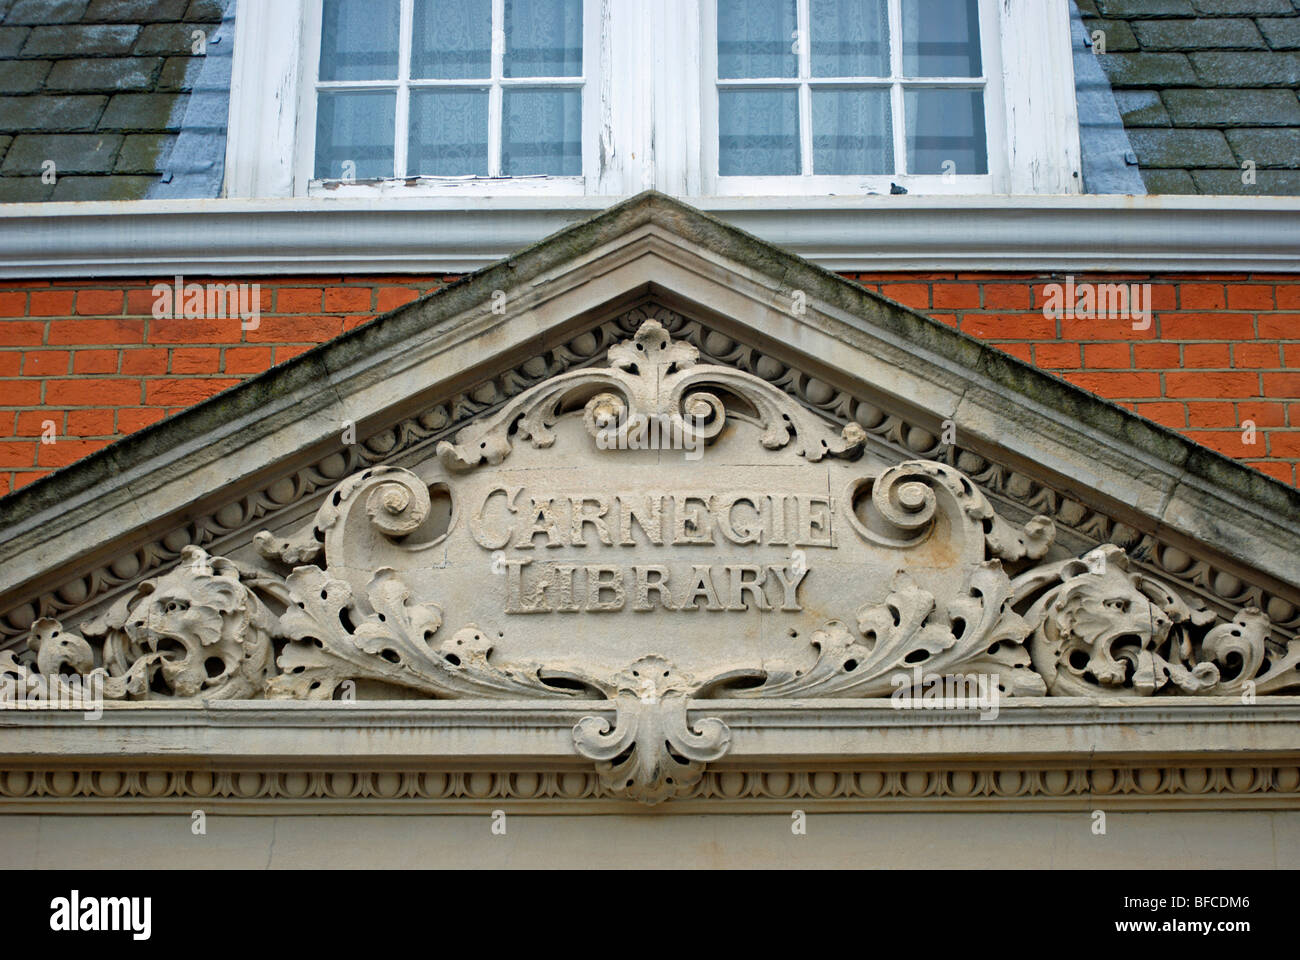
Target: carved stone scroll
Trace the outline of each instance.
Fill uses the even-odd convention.
[[[705,709],[716,698],[894,698],[931,679],[977,681],[993,696],[1257,695],[1300,687],[1300,649],[1272,638],[1268,615],[1251,607],[1225,618],[1140,566],[1115,544],[1072,559],[1055,544],[1056,524],[1040,514],[1021,526],[1008,522],[960,465],[924,458],[899,461],[868,445],[862,422],[840,426],[759,374],[700,360],[700,351],[651,318],[608,351],[608,365],[565,370],[522,389],[409,468],[369,466],[339,480],[309,523],[287,536],[257,533],[258,559],[239,563],[189,546],[177,567],[141,583],[100,618],[67,630],[53,617],[34,622],[25,650],[0,658],[0,700],[58,692],[75,678],[93,679],[108,700],[431,698],[612,700],[617,719],[585,718],[573,732],[575,750],[597,763],[604,791],[650,803],[691,792],[731,742],[728,729]]]

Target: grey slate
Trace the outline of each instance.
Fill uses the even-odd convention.
[[[1270,125],[1300,127],[1300,100],[1292,90],[1272,88],[1267,89],[1212,89],[1170,89],[1162,92],[1163,102],[1169,117],[1175,126],[1211,126],[1222,127]]]
[[[142,30],[138,25],[108,24],[104,25],[38,26],[33,29],[22,50],[22,56],[55,56],[82,57],[95,54],[120,55],[128,53]]]
[[[1264,128],[1260,129],[1234,129],[1226,132],[1227,139],[1239,162],[1253,160],[1259,168],[1273,168],[1300,169],[1300,131],[1287,129]]]
[[[75,23],[80,19],[87,6],[87,0],[15,0],[5,15],[5,22],[12,24],[47,24],[58,25]]]
[[[141,23],[178,20],[184,17],[189,0],[91,0],[89,7],[82,18],[85,22],[120,22]]]
[[[1162,130],[1134,129],[1129,135],[1140,164],[1143,168],[1221,167],[1234,165],[1235,159],[1222,132],[1217,130],[1182,129]]]
[[[1129,126],[1171,126],[1171,116],[1167,112],[1159,92],[1155,90],[1141,89],[1115,91],[1113,96],[1124,123]]]
[[[1184,169],[1142,169],[1141,175],[1149,194],[1194,194],[1199,192],[1195,183],[1188,171]]]
[[[1300,52],[1286,52],[1278,51],[1265,54],[1222,52],[1203,52],[1189,54],[1198,77],[1204,86],[1239,87],[1270,86],[1283,86],[1294,87],[1300,83]]]
[[[1262,34],[1250,19],[1204,19],[1192,20],[1159,20],[1134,22],[1133,29],[1143,49],[1159,51],[1181,51],[1200,48],[1238,49],[1262,49],[1266,47]]]
[[[1099,58],[1106,70],[1113,95],[1139,159],[1143,179],[1149,192],[1300,195],[1297,150],[1300,134],[1300,0],[1096,0],[1080,0],[1085,29],[1115,30],[1117,22],[1130,25],[1138,47]],[[1256,184],[1241,184],[1240,159],[1254,159]],[[1078,86],[1079,110],[1091,93]],[[1087,129],[1081,120],[1081,137]]]
[[[54,98],[43,96],[16,96],[0,97],[0,130],[7,132],[36,131],[55,131],[60,130],[72,132],[93,130],[107,102],[108,97],[96,95],[72,95]]]
[[[1103,16],[1181,16],[1186,17],[1194,14],[1189,0],[1097,0],[1098,9]]]
[[[183,99],[165,94],[142,94],[117,94],[112,97],[99,123],[99,129],[139,131],[156,131],[179,130],[184,114],[185,103]]]
[[[1300,196],[1300,171],[1259,169],[1255,173],[1256,183],[1252,185],[1244,184],[1241,179],[1243,170],[1238,169],[1224,170],[1192,170],[1191,174],[1199,192],[1205,194],[1276,196]]]
[[[126,174],[151,174],[156,172],[169,154],[177,138],[174,134],[130,134],[125,137],[125,141],[115,163],[114,172]]]
[[[232,0],[0,0],[0,139],[9,155],[0,157],[0,202],[43,200],[124,199],[144,197],[166,178],[169,196],[218,196],[221,188],[228,108],[230,36],[223,50],[213,40],[234,26]],[[60,176],[57,186],[40,183],[39,160],[54,159]],[[208,34],[208,56],[194,56],[190,50],[195,29]],[[191,105],[191,89],[204,91]]]
[[[36,60],[26,61],[16,60],[14,61],[0,61],[0,94],[29,93],[39,89],[51,67],[50,61]]]
[[[56,175],[60,177],[70,174],[107,173],[111,171],[122,142],[122,136],[113,134],[68,134],[46,135],[24,134],[16,138],[4,161],[2,169],[5,176],[22,175],[40,175],[47,160],[54,162]]]
[[[1198,82],[1187,56],[1181,53],[1109,53],[1098,57],[1113,86],[1139,86],[1160,87],[1174,85],[1194,85]]]
[[[177,23],[173,24],[154,24],[144,27],[135,46],[135,53],[140,54],[188,54],[193,52],[193,32],[202,31],[206,37],[212,33],[212,25],[205,23]]]
[[[51,199],[56,202],[102,200],[138,200],[146,198],[150,186],[156,178],[148,176],[123,176],[114,174],[107,176],[73,176],[60,178],[54,189]]]
[[[1220,14],[1239,15],[1287,13],[1294,10],[1289,0],[1193,0],[1196,10],[1203,14]]]
[[[0,58],[12,58],[18,55],[31,31],[27,26],[5,26],[0,28]]]
[[[99,58],[79,60],[60,60],[54,67],[46,81],[46,89],[52,91],[140,91],[152,89],[161,63],[161,58],[131,57],[127,58]]]
[[[1256,21],[1257,25],[1268,43],[1274,49],[1279,50],[1300,49],[1300,18],[1261,19]]]

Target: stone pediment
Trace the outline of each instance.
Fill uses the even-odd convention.
[[[290,701],[501,700],[575,711],[570,750],[598,766],[602,792],[653,801],[698,791],[707,764],[732,756],[736,711],[924,698],[939,681],[958,712],[1011,700],[1197,698],[1216,704],[1300,692],[1295,491],[657,194],[642,196],[0,501],[0,569],[7,692],[88,683],[110,703],[156,702],[182,711],[211,701]]]

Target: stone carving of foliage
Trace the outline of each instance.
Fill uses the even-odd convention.
[[[669,662],[658,656],[643,657],[615,677],[612,696],[617,708],[614,726],[599,717],[585,717],[574,727],[574,744],[580,754],[596,761],[603,788],[651,804],[691,793],[704,773],[706,762],[721,758],[729,748],[731,736],[728,726],[718,718],[703,718],[693,725],[687,719],[688,698],[700,685],[690,678],[681,676]]]

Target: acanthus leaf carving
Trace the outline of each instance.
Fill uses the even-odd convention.
[[[707,762],[721,758],[730,747],[731,733],[725,722],[717,718],[703,718],[692,724],[688,719],[688,696],[700,684],[679,675],[668,661],[652,655],[640,659],[615,678],[613,698],[617,717],[613,726],[600,717],[584,717],[573,729],[574,746],[580,754],[595,761],[604,790],[649,804],[690,793],[703,775]]]
[[[616,705],[616,723],[586,717],[574,730],[575,749],[599,763],[606,789],[652,803],[687,791],[728,748],[730,733],[718,719],[689,722],[688,707],[718,696],[749,698],[884,697],[915,687],[917,675],[995,679],[998,691],[1012,696],[1211,695],[1277,692],[1300,684],[1300,644],[1280,645],[1270,637],[1269,617],[1249,606],[1227,621],[1136,566],[1118,545],[1099,548],[1082,558],[1046,561],[1057,527],[1045,513],[1018,527],[1001,516],[970,476],[956,466],[920,458],[892,464],[865,456],[865,427],[853,420],[840,429],[764,377],[699,360],[699,350],[648,319],[629,341],[609,346],[609,366],[569,370],[535,383],[464,429],[416,471],[373,465],[335,484],[311,522],[286,538],[261,530],[253,545],[266,562],[254,570],[186,546],[179,566],[142,584],[77,633],[46,617],[33,624],[27,653],[0,661],[0,674],[20,678],[97,677],[107,699],[336,698],[357,680],[437,699],[604,698]],[[763,491],[711,496],[707,490],[659,494],[637,486],[642,530],[659,522],[659,505],[693,499],[703,506],[692,529],[660,526],[655,546],[712,543],[696,534],[722,516],[730,559],[756,543],[760,533],[795,557],[720,566],[729,593],[715,588],[708,565],[690,566],[699,583],[686,602],[667,603],[668,552],[625,582],[599,579],[617,565],[582,564],[603,546],[633,546],[631,535],[599,524],[611,507],[606,490],[546,491],[529,500],[533,527],[494,541],[523,551],[493,587],[516,604],[508,614],[603,612],[665,610],[749,610],[797,613],[810,550],[842,550],[819,611],[847,596],[850,612],[841,620],[818,613],[810,638],[779,647],[780,656],[730,653],[715,663],[685,664],[693,652],[644,657],[625,670],[588,668],[583,644],[604,640],[588,617],[571,650],[532,661],[526,642],[501,655],[514,636],[453,608],[467,588],[444,571],[489,545],[464,531],[474,524],[447,507],[444,532],[428,535],[434,484],[470,483],[484,465],[540,472],[532,453],[578,437],[633,440],[653,418],[668,424],[686,441],[702,445],[737,436],[746,444],[743,460],[722,462],[713,482],[768,455],[748,446],[755,437],[797,489],[787,517],[785,496],[762,509]],[[535,531],[551,546],[593,547],[523,584],[521,571],[546,552],[531,541]],[[477,486],[479,518],[491,497],[504,514],[515,514],[520,482]],[[576,511],[562,525],[549,511],[566,495]],[[743,530],[732,524],[732,509],[753,510]],[[777,575],[781,592],[768,596],[759,579]],[[836,541],[831,519],[858,534]],[[589,579],[580,598],[573,577],[580,568]],[[633,628],[628,643],[645,643],[646,632]]]

